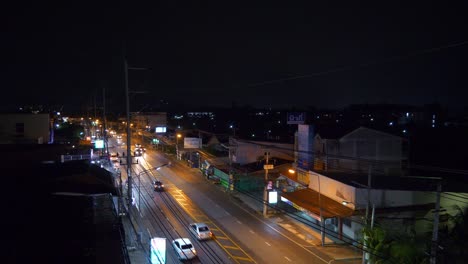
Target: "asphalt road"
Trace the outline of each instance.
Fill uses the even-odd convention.
[[[178,260],[170,246],[170,241],[174,237],[183,236],[191,238],[200,256],[198,260],[202,263],[328,263],[329,259],[312,246],[306,243],[273,222],[257,214],[251,209],[242,204],[221,188],[208,182],[197,169],[191,169],[181,163],[173,162],[171,167],[164,167],[150,175],[140,176],[142,198],[140,203],[141,221],[143,228],[153,236],[164,236],[169,240],[167,244],[168,264]],[[217,238],[213,241],[198,242],[188,233],[187,223],[191,221],[203,221],[210,225]],[[148,148],[147,153],[141,157],[138,165],[134,165],[133,169],[137,172],[167,163],[168,159],[162,154]],[[152,177],[160,178],[168,190],[164,193],[155,193],[150,186]],[[117,150],[121,152],[125,150]]]

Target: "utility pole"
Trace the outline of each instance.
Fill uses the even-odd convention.
[[[125,57],[124,60],[124,77],[125,87],[126,105],[127,125],[126,123],[127,139],[127,165],[128,187],[128,207],[129,209],[131,204],[132,198],[132,185],[131,166],[132,162],[131,147],[131,132],[130,121],[131,123],[130,112],[129,92],[128,81],[128,71],[129,69],[134,70],[147,70],[144,68],[129,68]],[[143,92],[137,92],[133,91],[133,93],[145,93]]]
[[[442,189],[441,183],[439,182],[437,186],[437,192],[435,209],[434,213],[433,234],[432,238],[431,251],[430,264],[436,264],[437,259],[438,239],[439,220],[440,204],[441,189]]]
[[[367,193],[367,202],[366,209],[365,222],[365,226],[367,227],[369,223],[369,209],[371,201],[370,200],[371,184],[372,164],[369,164],[368,173]],[[367,259],[369,258],[369,254],[367,252],[367,238],[364,234],[363,254],[362,258],[362,262],[363,264],[367,263]],[[372,217],[371,230],[373,226],[374,211],[374,207],[375,208],[373,204],[372,213]]]
[[[264,193],[263,198],[264,202],[263,211],[263,216],[266,217],[268,212],[268,192],[267,188],[268,184],[268,166],[265,166],[265,178]],[[269,159],[269,154],[268,150],[265,152],[266,156],[266,161],[265,165],[268,165]]]
[[[106,112],[105,94],[105,88],[103,85],[102,89],[103,103],[103,127],[104,131],[103,131],[105,147],[107,155],[108,154],[109,154],[108,140],[107,137],[107,129]]]
[[[126,122],[127,144],[127,162],[128,192],[127,190],[128,198],[127,202],[128,204],[128,209],[130,209],[132,198],[132,185],[131,166],[132,162],[131,147],[131,140],[130,117],[130,111],[129,98],[128,75],[128,67],[126,59],[124,57],[124,73],[126,104],[126,111],[127,119],[126,117],[127,122]]]

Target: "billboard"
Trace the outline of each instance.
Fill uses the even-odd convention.
[[[289,112],[291,113],[287,113],[287,124],[304,124],[305,122],[306,117],[306,113],[304,112]]]
[[[304,125],[298,124],[298,134],[297,141],[298,160],[297,162],[299,167],[305,170],[309,170],[313,169],[313,150],[314,134],[314,130],[312,125]]]
[[[102,140],[95,140],[94,144],[96,149],[103,149],[104,147],[104,141]]]
[[[201,148],[202,144],[202,142],[201,138],[184,137],[184,148],[189,149],[197,149]]]
[[[166,133],[166,127],[156,127],[155,129],[155,133]]]

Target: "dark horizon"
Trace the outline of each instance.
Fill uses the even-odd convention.
[[[211,106],[251,105],[257,107],[287,108],[294,107],[342,108],[350,104],[379,103],[421,105],[436,102],[446,106],[466,107],[468,95],[466,72],[468,68],[468,36],[464,25],[468,24],[467,3],[427,3],[423,6],[407,4],[330,6],[313,4],[297,5],[257,5],[224,7],[192,3],[178,6],[154,2],[152,6],[97,6],[92,11],[86,7],[37,5],[12,7],[6,16],[5,41],[1,45],[7,53],[3,62],[6,70],[3,85],[10,95],[2,97],[2,104],[42,104],[73,105],[74,109],[93,105],[94,97],[100,98],[105,87],[107,104],[112,109],[125,109],[123,58],[123,50],[130,67],[144,67],[145,71],[129,71],[129,90],[148,92],[131,96],[131,106],[153,105],[162,100],[172,105]]]

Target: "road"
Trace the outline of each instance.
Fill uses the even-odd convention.
[[[328,263],[330,259],[313,246],[305,242],[273,222],[266,219],[247,208],[221,187],[209,183],[197,169],[192,169],[178,162],[173,162],[170,167],[164,167],[159,170],[141,174],[139,183],[136,178],[133,191],[138,197],[138,187],[140,182],[141,202],[136,197],[135,208],[139,208],[140,222],[143,230],[154,236],[166,237],[170,241],[176,237],[190,237],[199,255],[199,263]],[[170,161],[162,154],[148,148],[147,153],[139,158],[139,163],[132,167],[135,172],[134,177],[140,172],[149,168],[159,166]],[[197,222],[205,222],[213,229],[216,239],[212,241],[197,242],[189,233],[187,227],[190,221]],[[156,193],[152,188],[151,182],[155,177],[162,180],[166,187],[166,192]],[[168,263],[174,263],[178,261],[168,241]],[[114,151],[126,151],[117,147]]]

